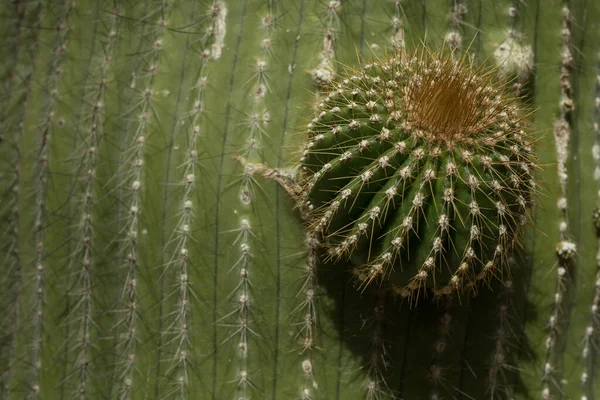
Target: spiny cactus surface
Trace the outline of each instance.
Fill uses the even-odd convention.
[[[137,0],[14,0],[0,2],[0,399],[198,399],[202,400],[463,399],[595,399],[600,390],[597,368],[600,322],[599,244],[593,212],[597,205],[600,174],[599,2],[588,0]],[[386,77],[381,60],[445,48],[458,58],[473,58],[474,83],[494,66],[528,115],[500,109],[487,128],[460,112],[460,122],[471,134],[452,128],[453,147],[433,130],[454,120],[416,100],[436,95],[436,85],[452,82],[453,75],[414,83],[411,102],[393,97],[396,108],[387,109],[384,82],[372,110],[367,109],[372,77]],[[435,256],[437,271],[423,284],[440,292],[451,286],[471,241],[472,226],[478,226],[475,269],[459,285],[468,286],[483,272],[500,241],[503,261],[488,284],[458,295],[409,303],[387,291],[390,283],[405,289],[430,257],[443,225],[444,191],[454,185],[454,207],[448,213],[448,233],[440,236],[445,257]],[[414,213],[414,228],[397,256],[407,258],[367,284],[394,235],[384,234]],[[318,225],[339,194],[370,169],[375,176],[343,206],[327,225]],[[366,221],[368,232],[334,264],[335,250]],[[386,210],[386,186],[403,179],[396,173],[411,164],[415,167]],[[524,204],[533,216],[510,251]],[[408,84],[410,59],[392,67]],[[337,125],[354,143],[337,142],[331,130]],[[380,226],[369,217],[379,201],[379,217],[391,220]],[[458,87],[455,95],[437,99],[446,105],[466,94]],[[487,145],[482,137],[501,129],[507,132]],[[295,196],[302,192],[314,207],[309,212]],[[307,133],[306,125],[323,111],[325,115]],[[422,188],[423,203],[417,214],[414,201]],[[507,207],[505,222],[498,213],[497,201]],[[539,183],[540,193],[534,196],[530,178]],[[305,143],[315,143],[300,163]],[[379,140],[386,127],[394,140]],[[504,189],[493,192],[494,175]],[[506,243],[501,237],[501,223],[508,229]],[[341,157],[351,152],[344,170]],[[475,200],[480,214],[470,212]],[[402,118],[388,121],[397,110]],[[323,179],[335,173],[342,179]]]

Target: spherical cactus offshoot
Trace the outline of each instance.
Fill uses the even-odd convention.
[[[466,289],[475,290],[480,282],[488,283],[493,278],[506,278],[509,273],[507,259],[528,216],[536,186],[533,175],[536,166],[532,146],[533,138],[525,121],[527,116],[518,97],[511,95],[506,85],[496,80],[496,69],[479,66],[465,56],[459,59],[446,51],[432,52],[424,49],[414,54],[401,53],[351,72],[339,82],[332,85],[308,126],[308,136],[300,161],[300,201],[309,229],[323,238],[329,260],[350,260],[362,287],[372,283],[389,286],[396,293],[413,298],[430,290],[436,296],[449,295]]]

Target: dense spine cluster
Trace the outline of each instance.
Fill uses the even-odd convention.
[[[311,231],[323,236],[327,243],[329,260],[351,260],[361,286],[388,281],[396,293],[413,301],[430,288],[436,296],[449,295],[464,289],[474,291],[478,282],[489,283],[493,277],[502,279],[509,275],[506,266],[507,254],[516,242],[521,225],[525,224],[535,186],[532,173],[535,167],[531,138],[522,122],[523,118],[515,99],[508,96],[491,78],[494,70],[475,69],[464,57],[458,61],[442,53],[427,53],[425,49],[421,54],[405,54],[367,65],[362,71],[356,71],[334,86],[318,108],[318,114],[308,125],[308,138],[301,160],[301,183],[303,187],[299,200]]]

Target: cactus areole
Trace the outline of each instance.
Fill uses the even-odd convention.
[[[489,283],[492,278],[506,279],[509,273],[508,258],[528,217],[535,186],[533,171],[536,165],[532,149],[533,138],[525,122],[526,115],[517,97],[509,95],[506,84],[497,81],[495,68],[478,67],[465,56],[459,59],[447,51],[431,52],[424,49],[412,54],[401,53],[350,72],[326,91],[308,128],[308,136],[300,161],[300,203],[310,230],[323,240],[328,260],[349,260],[361,287],[374,283],[390,288],[395,293],[411,299],[430,291],[437,297],[476,290],[480,282]]]

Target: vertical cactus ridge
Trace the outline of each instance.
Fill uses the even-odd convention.
[[[211,58],[219,58],[221,50],[218,45],[209,50],[209,45],[217,42],[219,34],[214,28],[217,23],[220,5],[216,4],[207,11],[212,18],[208,19],[205,36],[201,45],[204,49],[200,55],[202,62],[197,81],[190,92],[190,108],[185,114],[188,120],[183,129],[185,139],[179,149],[183,150],[178,168],[180,176],[176,181],[181,193],[173,194],[178,205],[173,229],[167,237],[165,245],[167,260],[162,268],[161,303],[165,302],[166,313],[161,312],[160,321],[161,333],[164,337],[160,342],[159,360],[164,378],[162,387],[157,386],[158,394],[163,398],[187,399],[195,386],[190,380],[190,367],[197,362],[194,344],[198,336],[193,334],[199,315],[194,313],[199,299],[191,280],[192,268],[197,261],[189,248],[192,244],[191,233],[194,229],[196,210],[201,205],[197,204],[195,193],[198,182],[199,162],[199,146],[201,131],[199,124],[204,110],[205,64]],[[164,51],[162,43],[169,24],[159,22],[160,29],[156,33],[155,43],[160,43],[153,53],[152,65],[160,68],[160,59]],[[165,3],[161,18],[166,19],[171,13],[171,7],[177,7],[172,3]],[[152,107],[148,99],[148,108],[142,112],[148,113]],[[150,81],[147,91],[151,90],[152,81]],[[192,16],[196,10],[192,8]]]
[[[594,224],[586,223],[585,208],[594,210],[598,200],[590,196],[575,203],[582,211],[578,212],[582,220],[575,238],[579,241],[578,264],[577,276],[575,281],[576,285],[583,280],[589,282],[582,291],[576,288],[574,305],[570,312],[576,331],[572,330],[564,350],[578,354],[579,359],[574,362],[566,358],[564,371],[576,370],[570,376],[568,390],[579,389],[578,398],[584,400],[593,398],[595,393],[596,369],[592,362],[597,346],[597,306],[598,296],[597,265],[598,259],[592,250],[588,252],[581,250],[587,248],[591,249],[597,246],[597,231]],[[579,76],[579,82],[576,87],[577,103],[575,127],[578,133],[574,143],[578,155],[589,161],[589,167],[575,167],[580,180],[579,187],[597,184],[598,180],[594,166],[598,164],[595,149],[598,120],[598,111],[600,104],[598,92],[598,70],[591,68]],[[584,57],[597,63],[600,38],[597,34],[587,39],[586,35],[592,27],[585,23],[579,38],[576,34],[576,46],[584,49]],[[574,14],[583,11],[574,3]],[[589,11],[597,15],[600,10],[597,6]],[[582,65],[583,60],[579,59],[576,65]]]
[[[73,341],[68,345],[70,354],[69,359],[72,363],[70,374],[61,382],[72,392],[71,396],[83,399],[96,396],[91,376],[95,367],[93,351],[98,338],[96,317],[98,307],[97,300],[99,294],[95,292],[96,282],[99,276],[97,260],[100,256],[96,241],[95,220],[98,216],[97,203],[99,195],[97,179],[101,142],[104,138],[106,118],[104,104],[113,62],[113,53],[118,36],[117,25],[118,18],[111,14],[102,33],[102,51],[90,59],[90,74],[88,78],[92,87],[85,95],[86,101],[79,126],[81,138],[75,157],[80,160],[80,170],[74,173],[77,177],[76,208],[74,217],[75,223],[74,234],[77,239],[66,268],[67,273],[73,274],[74,286],[66,295],[72,298],[72,305],[66,318],[73,333]]]
[[[239,222],[239,227],[233,230],[237,235],[233,244],[239,257],[227,272],[239,278],[228,297],[228,308],[220,323],[229,329],[222,343],[226,343],[234,349],[236,361],[229,372],[229,382],[236,394],[237,398],[252,398],[265,392],[265,380],[257,373],[260,363],[261,342],[265,339],[265,333],[259,311],[260,305],[254,278],[254,262],[261,262],[256,259],[256,252],[260,245],[256,241],[252,227],[259,222],[258,216],[247,208],[253,207],[261,188],[253,176],[254,170],[249,165],[243,168],[239,182],[239,206],[244,211]],[[266,138],[272,134],[271,114],[269,101],[274,92],[273,72],[274,56],[278,47],[278,32],[281,28],[278,3],[270,0],[263,2],[259,15],[260,21],[256,39],[251,43],[254,51],[254,61],[249,67],[252,74],[244,84],[247,94],[241,112],[243,116],[240,124],[243,128],[244,143],[239,151],[247,160],[259,160],[264,158]]]
[[[235,22],[228,22],[235,24],[237,29],[232,33],[234,53],[229,67],[231,76],[226,87],[225,98],[224,120],[219,132],[222,136],[220,145],[218,169],[218,176],[216,185],[217,197],[214,222],[215,236],[214,246],[213,285],[213,325],[214,358],[213,365],[215,371],[211,386],[213,399],[219,398],[219,393],[227,393],[228,395],[245,390],[250,382],[246,373],[242,370],[235,367],[231,370],[217,364],[218,357],[222,357],[225,352],[223,346],[222,331],[226,329],[225,335],[229,336],[231,330],[222,321],[222,312],[218,306],[219,302],[228,297],[231,292],[227,290],[222,297],[217,289],[226,280],[220,270],[224,268],[227,272],[231,272],[231,263],[228,267],[219,256],[222,231],[227,231],[222,227],[225,225],[221,216],[224,190],[225,186],[223,176],[227,167],[226,162],[226,147],[231,140],[233,105],[235,89],[241,84],[238,76],[240,67],[239,62],[242,38],[247,28],[248,1],[238,3],[242,8],[236,16]],[[220,376],[229,383],[226,388],[218,386],[217,376]],[[251,255],[250,250],[244,251],[240,245],[241,256],[247,261]],[[238,303],[243,316],[249,302]],[[239,195],[236,200],[231,200],[233,204],[237,204],[240,199]],[[243,352],[243,347],[236,350]],[[229,316],[229,311],[223,315]],[[240,198],[244,203],[244,196]]]
[[[234,1],[147,0],[132,2],[17,0],[0,4],[0,305],[0,399],[120,398],[260,399],[593,399],[597,392],[598,220],[598,64],[600,5],[586,0],[411,1],[407,0],[256,0]],[[457,83],[466,75],[472,87],[491,86],[508,106],[485,116],[471,110],[496,105]]]
[[[592,361],[596,354],[598,342],[597,333],[600,328],[598,324],[598,316],[600,304],[600,197],[600,190],[592,216],[595,231],[596,241],[595,279],[591,306],[588,311],[589,313],[582,346],[581,353],[582,372],[580,377],[581,385],[581,399],[586,400],[592,398],[594,391],[594,366]],[[597,183],[600,179],[600,65],[599,63],[597,69],[593,117],[592,130],[593,128],[594,144],[592,147],[592,156],[595,162],[594,177]],[[600,62],[600,51],[598,54],[598,62]]]
[[[119,239],[121,267],[125,272],[116,309],[113,311],[117,317],[112,331],[116,340],[114,368],[116,396],[122,399],[133,398],[137,380],[140,379],[136,351],[140,337],[141,324],[146,323],[144,315],[139,312],[140,300],[140,272],[148,268],[139,247],[143,234],[144,196],[148,182],[146,168],[147,148],[152,132],[151,126],[154,122],[153,101],[156,95],[154,87],[157,73],[160,68],[161,54],[164,50],[164,34],[168,21],[169,3],[164,2],[157,11],[151,12],[145,21],[148,25],[138,45],[138,55],[133,63],[129,87],[135,93],[131,98],[127,113],[129,118],[125,138],[127,142],[122,164],[119,168],[123,171],[119,183],[125,216],[122,220]]]
[[[562,391],[561,387],[562,361],[555,356],[556,347],[561,345],[560,336],[565,319],[565,307],[562,299],[569,296],[572,284],[577,249],[575,243],[570,239],[567,214],[568,182],[567,163],[570,149],[570,139],[572,132],[572,114],[575,107],[572,90],[572,79],[571,75],[574,64],[573,46],[571,30],[572,18],[569,0],[563,3],[562,14],[561,32],[562,38],[560,83],[561,81],[561,99],[559,105],[559,117],[554,124],[554,137],[557,156],[558,178],[562,197],[558,201],[560,235],[556,248],[558,263],[556,271],[557,282],[552,311],[548,321],[548,334],[546,340],[546,354],[543,360],[542,375],[542,399],[549,399]]]
[[[40,375],[42,367],[42,355],[44,340],[45,297],[46,293],[45,276],[45,264],[47,253],[45,231],[48,223],[47,216],[47,198],[50,173],[49,147],[52,135],[59,134],[62,120],[54,121],[60,94],[59,87],[62,76],[62,66],[68,50],[68,39],[71,33],[71,16],[74,6],[71,1],[59,3],[52,59],[47,68],[46,77],[47,81],[42,119],[38,131],[38,146],[34,170],[36,208],[34,212],[33,228],[32,230],[35,249],[35,258],[34,265],[35,273],[32,294],[32,315],[31,338],[27,377],[27,385],[25,389],[27,398],[37,398],[40,390]]]
[[[0,263],[3,273],[0,300],[9,312],[0,324],[3,333],[0,348],[0,382],[3,399],[7,399],[11,391],[10,383],[12,370],[17,367],[15,360],[19,331],[27,314],[26,309],[22,307],[22,294],[27,288],[27,278],[21,253],[21,243],[24,238],[20,229],[21,220],[19,198],[21,194],[21,180],[22,170],[20,166],[23,151],[23,142],[24,120],[30,93],[35,58],[38,44],[38,32],[40,21],[40,3],[32,1],[24,4],[15,4],[6,17],[6,28],[14,28],[13,32],[6,35],[12,35],[13,42],[6,43],[9,53],[2,66],[3,91],[0,96],[2,100],[2,115],[0,119],[0,148],[1,162],[0,181],[4,183],[2,190],[3,205],[0,209],[0,217],[6,227],[1,237],[3,255]]]
[[[307,250],[306,267],[306,275],[303,283],[295,297],[302,300],[294,312],[296,331],[296,346],[302,358],[301,363],[301,369],[297,371],[302,374],[299,381],[302,382],[299,397],[304,400],[309,400],[315,398],[319,391],[319,381],[317,376],[323,376],[320,370],[322,366],[318,364],[315,354],[322,340],[319,336],[318,325],[322,308],[318,302],[322,295],[318,285],[318,278],[320,235],[308,231],[305,241]],[[316,13],[322,16],[320,31],[323,35],[323,45],[318,66],[312,73],[313,83],[319,88],[323,88],[330,84],[337,74],[336,62],[336,48],[341,32],[341,17],[348,4],[338,0],[332,0],[322,5],[326,5],[326,10],[320,10]]]

